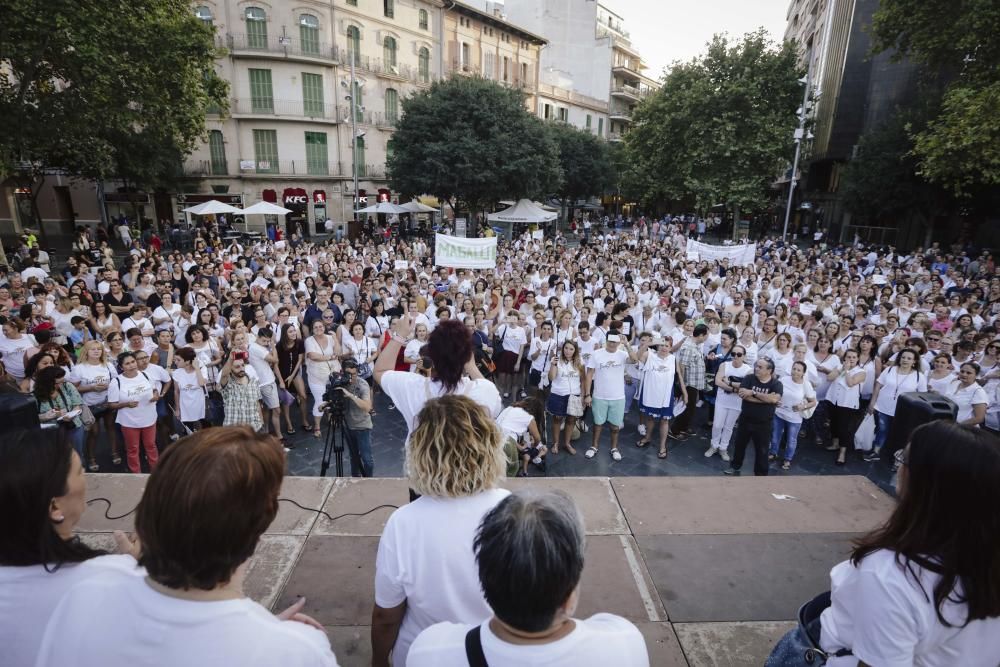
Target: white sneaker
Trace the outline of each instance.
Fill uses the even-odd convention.
[[[520,398],[522,398],[523,399],[528,397],[528,395],[526,391],[522,390],[520,392]]]
[[[730,461],[730,457],[725,449],[720,449],[719,451],[721,459],[725,462],[729,462]]]
[[[647,432],[646,428],[644,424],[640,423],[637,427],[637,431],[640,436],[646,436]]]
[[[696,407],[701,408],[704,404],[705,403],[701,400],[698,400],[696,404]]]
[[[588,459],[593,459],[597,452],[597,450],[590,448],[585,453],[585,457]]]
[[[620,461],[622,460],[622,456],[617,448],[611,451],[611,455],[612,459],[616,461]]]
[[[704,453],[704,457],[709,458],[710,458],[715,454],[716,450],[714,447],[710,446]]]
[[[532,461],[532,463],[536,465],[540,465],[542,461],[543,460],[539,457],[535,457]]]

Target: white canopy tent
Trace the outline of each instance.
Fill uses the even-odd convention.
[[[252,215],[272,215],[283,216],[292,212],[291,210],[270,202],[264,201],[260,201],[246,208],[242,211],[245,216]],[[248,223],[245,217],[244,222],[245,232],[248,232]]]
[[[186,214],[204,215],[232,214],[243,213],[242,209],[224,203],[217,200],[210,200],[200,204],[182,209]],[[190,216],[185,217],[189,230],[191,226]]]
[[[412,213],[435,213],[439,212],[438,209],[425,205],[415,200],[402,205],[403,208]]]
[[[403,206],[391,203],[392,202],[379,202],[375,204],[358,210],[357,209],[356,213],[394,214],[410,213],[411,211]]]

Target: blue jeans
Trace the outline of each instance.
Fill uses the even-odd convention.
[[[819,665],[824,664],[818,657],[814,663],[807,663],[805,659],[806,651],[812,648],[812,643],[806,635],[801,626],[797,626],[780,639],[765,663],[765,667],[797,667],[812,664]],[[817,617],[810,625],[809,630],[814,634],[818,635],[820,628],[820,621]]]
[[[802,426],[802,423],[792,423],[775,416],[773,420],[772,434],[769,454],[777,456],[781,442],[783,432],[786,440],[784,459],[791,462],[796,450],[798,434]]]
[[[890,427],[893,420],[893,416],[887,415],[876,410],[875,409],[874,414],[876,421],[876,433],[872,451],[880,451],[886,442]]]
[[[86,433],[86,427],[79,427],[67,428],[65,433],[66,437],[78,454],[82,463],[86,466],[86,461],[84,457],[84,445]]]
[[[351,475],[354,477],[373,477],[374,465],[371,447],[371,442],[370,438],[371,430],[367,429],[356,430],[348,429],[347,432],[351,441],[349,445],[352,450],[357,449],[357,457],[353,450],[349,456],[351,467]],[[360,459],[361,470],[357,470],[356,458]]]
[[[634,399],[637,393],[637,390],[639,386],[639,381],[633,378],[631,384],[625,383],[625,413],[627,414],[630,410]]]

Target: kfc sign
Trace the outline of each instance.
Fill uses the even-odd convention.
[[[286,188],[282,194],[282,199],[286,207],[305,208],[308,206],[308,194],[304,188]]]
[[[306,195],[286,195],[284,200],[285,204],[294,204],[303,205],[307,204],[308,199]]]

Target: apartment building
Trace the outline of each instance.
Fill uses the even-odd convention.
[[[247,206],[262,200],[275,202],[293,211],[285,222],[289,228],[310,233],[321,229],[327,216],[340,223],[351,219],[356,195],[359,205],[392,199],[384,167],[403,99],[440,77],[441,2],[430,0],[311,0],[258,2],[254,0],[198,0],[193,10],[200,19],[212,25],[225,55],[217,61],[218,71],[230,84],[229,114],[209,114],[207,140],[187,159],[186,170],[192,192],[176,197],[176,210],[214,195],[225,195],[229,201]],[[359,192],[353,192],[356,171]]]
[[[644,74],[648,68],[631,42],[629,33],[625,30],[623,18],[605,5],[597,4],[597,37],[607,40],[611,50],[610,104],[609,113],[610,125],[609,140],[618,141],[631,124],[633,112],[640,101],[658,87],[657,82]]]

